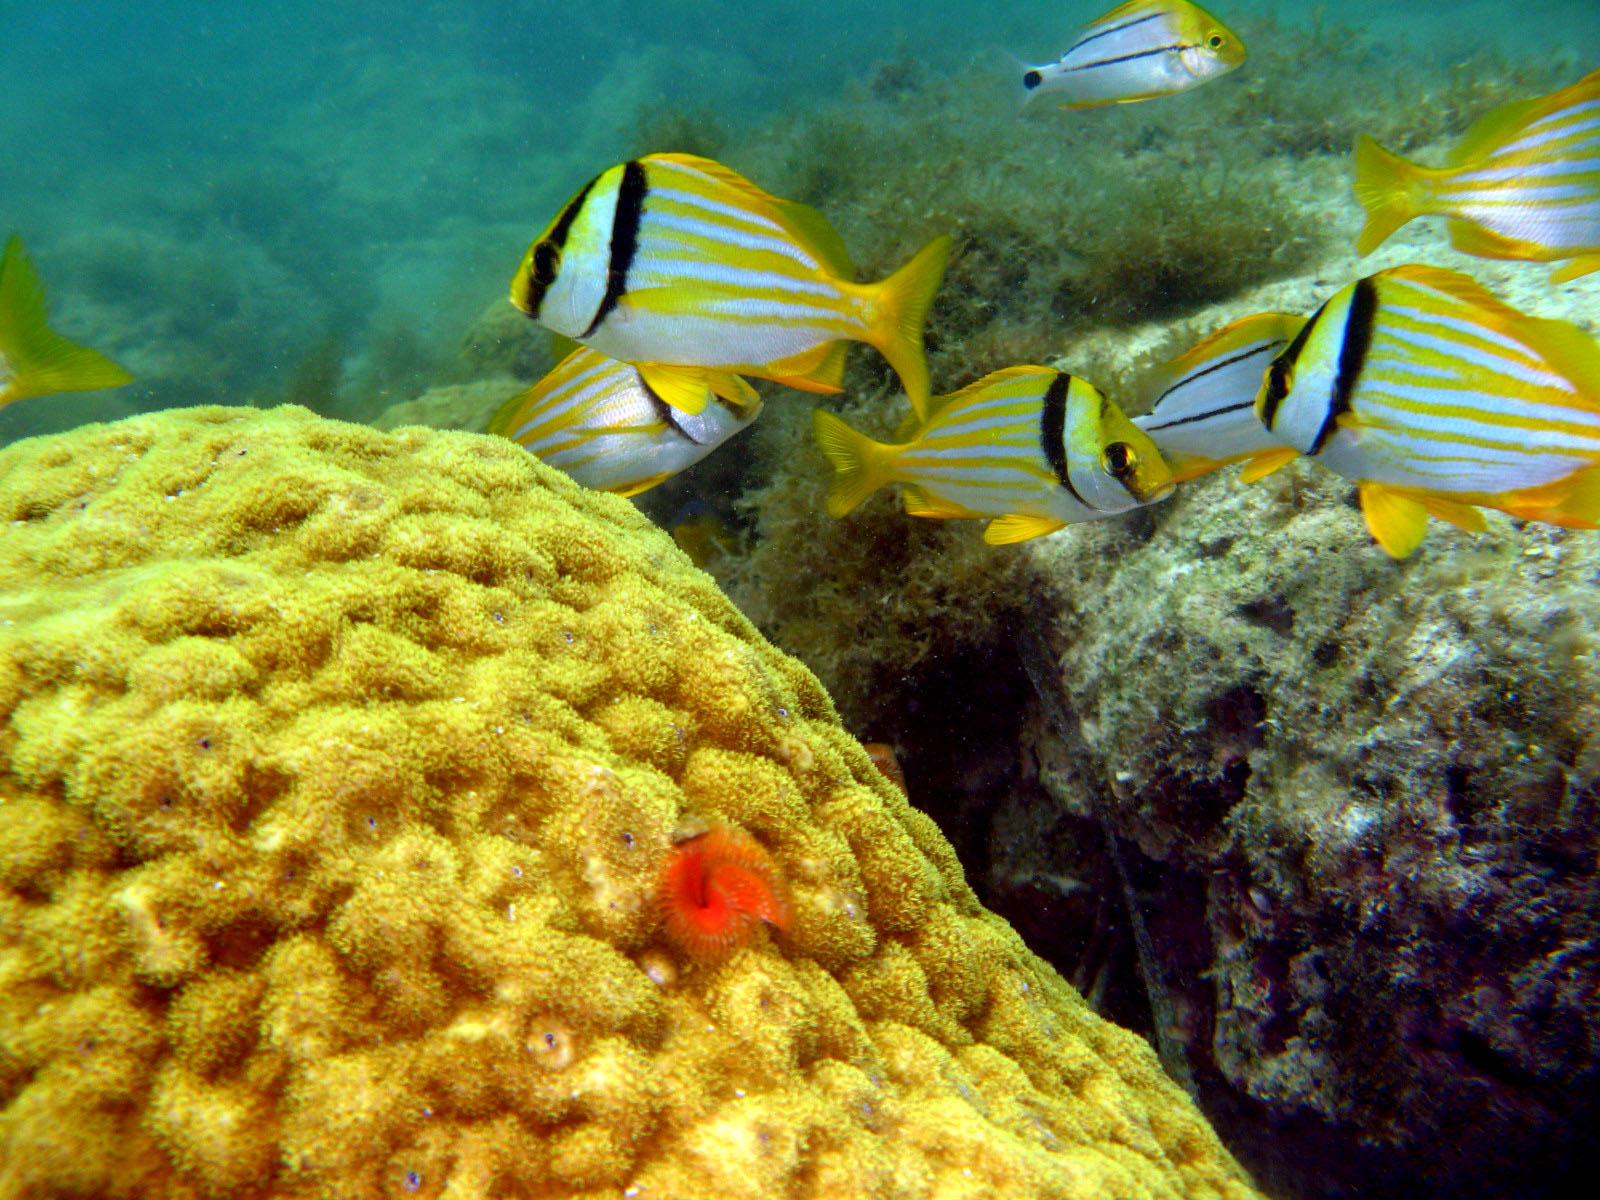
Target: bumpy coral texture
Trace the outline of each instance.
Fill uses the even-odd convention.
[[[976,904],[943,837],[871,766],[808,671],[764,642],[709,581],[624,501],[582,491],[506,442],[416,429],[384,434],[287,410],[207,409],[148,416],[16,444],[0,460],[0,1196],[1158,1197],[1254,1195],[1212,1132],[1139,1039],[1102,1021],[996,917]],[[706,965],[683,958],[663,939],[651,889],[674,840],[718,823],[749,831],[792,885],[792,923]]]

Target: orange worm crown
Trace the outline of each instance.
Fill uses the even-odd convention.
[[[673,848],[659,874],[656,899],[668,940],[696,959],[714,959],[747,942],[761,920],[783,931],[790,927],[790,904],[787,886],[767,851],[749,833],[720,825]]]

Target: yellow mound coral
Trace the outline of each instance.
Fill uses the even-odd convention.
[[[410,429],[387,435],[303,412],[209,409],[145,416],[0,450],[0,1196],[1090,1197],[1253,1195],[1242,1174],[1142,1041],[1103,1022],[968,891],[948,845],[843,732],[812,674],[768,645],[676,548],[621,500],[581,490],[506,442]],[[651,890],[675,839],[712,821],[750,831],[792,887],[792,923],[709,965],[680,958],[663,939]]]

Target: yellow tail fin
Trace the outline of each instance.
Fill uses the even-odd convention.
[[[835,475],[828,488],[827,511],[835,518],[843,517],[892,480],[887,466],[888,448],[853,429],[840,418],[819,408],[813,411],[813,430],[819,447],[834,469]]]
[[[1354,150],[1354,189],[1356,197],[1366,212],[1366,223],[1356,241],[1357,253],[1363,256],[1369,254],[1401,227],[1422,212],[1419,206],[1419,185],[1424,170],[1383,148],[1368,135],[1359,135]]]
[[[12,234],[0,259],[0,406],[22,398],[57,392],[93,390],[118,386],[131,382],[133,376],[101,353],[71,341],[54,332],[47,323],[43,287],[18,235]]]
[[[931,388],[923,341],[923,325],[943,275],[951,244],[950,235],[940,235],[925,245],[899,270],[869,290],[877,300],[878,314],[865,339],[883,354],[898,375],[914,410],[919,417],[925,416]]]

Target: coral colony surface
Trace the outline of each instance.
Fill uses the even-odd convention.
[[[0,1196],[109,1196],[1062,1197],[1250,1197],[1257,1193],[1142,1038],[1107,1023],[972,895],[948,843],[845,731],[812,673],[767,643],[680,551],[621,499],[581,489],[505,440],[411,428],[384,434],[293,410],[200,409],[147,416],[17,443],[0,454]]]

